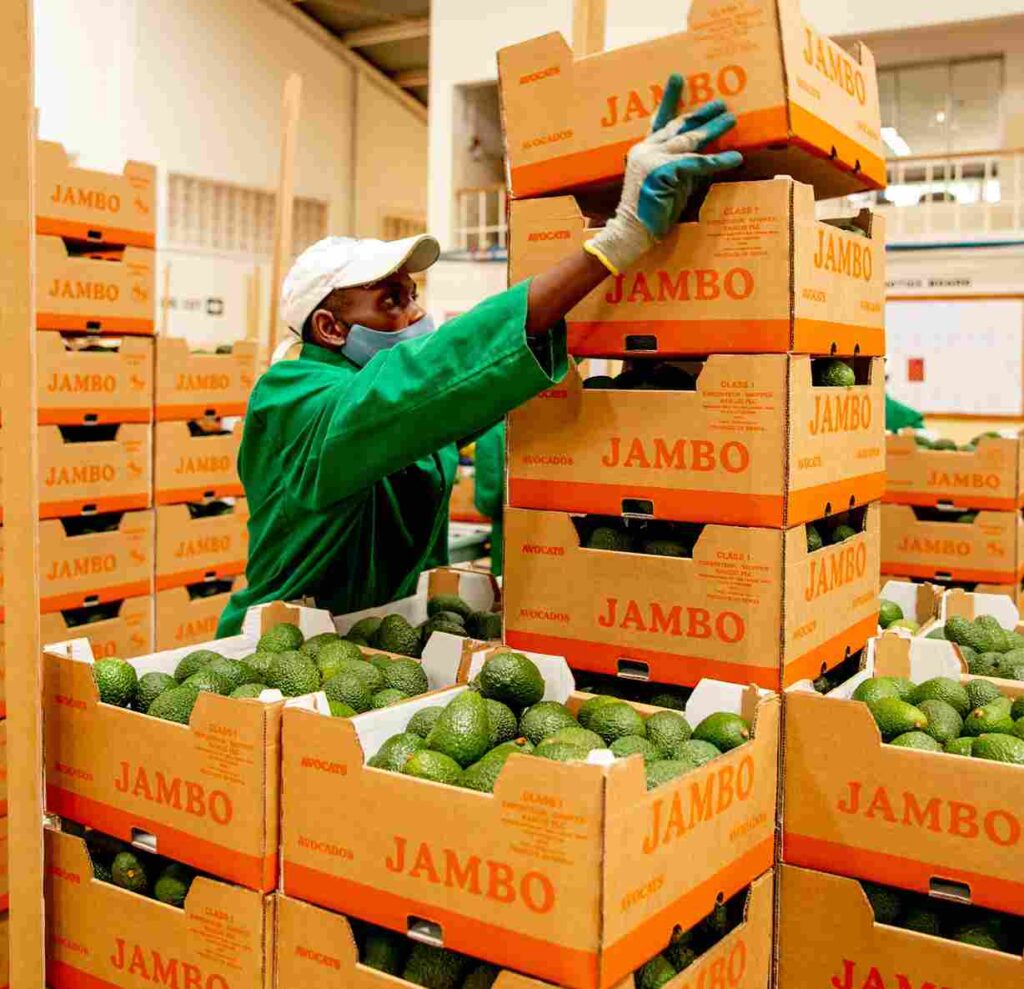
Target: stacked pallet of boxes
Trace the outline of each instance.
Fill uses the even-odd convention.
[[[743,180],[713,187],[692,217],[631,271],[610,279],[567,316],[571,353],[627,361],[620,381],[583,381],[578,370],[509,417],[504,606],[506,644],[531,655],[544,672],[545,696],[581,713],[584,700],[556,658],[603,693],[646,681],[646,703],[629,699],[644,717],[671,703],[696,725],[711,711],[738,713],[749,721],[748,741],[669,780],[645,779],[643,759],[589,760],[586,765],[510,757],[489,793],[468,792],[377,770],[365,762],[406,720],[415,701],[339,723],[299,709],[284,712],[283,891],[279,912],[278,974],[281,985],[384,987],[387,976],[355,964],[368,939],[353,939],[348,916],[459,951],[503,969],[497,986],[641,986],[722,984],[765,989],[771,978],[780,687],[838,664],[864,646],[877,620],[878,502],[882,492],[883,230],[867,212],[841,226],[815,221],[814,199],[883,183],[873,65],[866,51],[852,58],[806,28],[794,3],[758,2],[742,11],[694,3],[690,32],[576,61],[557,33],[505,50],[498,59],[511,195],[511,281],[519,281],[581,248],[601,202],[614,201],[625,149],[644,135],[669,72],[688,71],[687,104],[723,94],[740,119],[732,140],[751,153]],[[705,931],[737,908],[743,923],[709,948]],[[829,356],[842,358],[843,378],[825,376]],[[827,545],[808,548],[810,522]],[[474,654],[464,673],[476,678],[483,657]],[[758,181],[783,171],[803,177]]]
[[[1016,433],[987,433],[960,447],[948,440],[932,443],[908,431],[887,436],[887,486],[882,512],[882,573],[990,593],[1002,593],[1020,602],[1024,571],[1024,439]]]
[[[256,375],[257,347],[252,341],[203,350],[191,349],[184,339],[162,336],[157,339],[155,406],[156,595],[155,622],[157,648],[166,649],[213,639],[220,614],[230,594],[241,586],[247,557],[247,508],[236,464],[246,403]]]
[[[151,471],[151,438],[155,293],[155,175],[153,167],[130,161],[121,175],[78,168],[60,144],[41,142],[37,145],[36,238],[36,303],[40,470],[40,538],[42,641],[60,641],[79,635],[85,626],[98,654],[137,655],[152,649],[153,521]]]

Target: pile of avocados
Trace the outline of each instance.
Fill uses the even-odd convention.
[[[693,729],[677,711],[661,710],[644,717],[631,704],[608,695],[592,695],[575,712],[562,703],[543,700],[545,685],[541,672],[529,657],[517,652],[497,652],[487,659],[469,687],[443,703],[419,709],[411,715],[403,730],[386,739],[367,763],[373,768],[482,792],[491,792],[508,758],[518,753],[561,762],[586,761],[592,750],[609,749],[617,759],[637,754],[644,759],[648,790],[659,786],[750,740],[750,723],[734,713],[712,713]]]
[[[396,932],[368,923],[352,921],[361,964],[428,989],[492,989],[502,969],[494,965],[451,950],[415,942]],[[716,906],[711,913],[686,932],[677,928],[666,948],[635,972],[636,989],[658,989],[692,964],[695,960],[743,922],[748,886],[724,903]]]

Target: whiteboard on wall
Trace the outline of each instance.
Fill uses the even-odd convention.
[[[892,397],[925,413],[988,416],[1022,416],[1024,406],[1024,298],[1012,299],[892,299],[886,305],[887,361],[887,390]]]

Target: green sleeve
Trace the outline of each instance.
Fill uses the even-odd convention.
[[[563,321],[547,333],[547,352],[536,356],[525,335],[528,282],[523,282],[453,319],[428,336],[410,340],[378,354],[357,374],[330,377],[321,388],[314,379],[305,384],[296,377],[306,371],[284,369],[278,384],[282,392],[275,396],[271,380],[261,390],[262,407],[277,406],[280,447],[292,498],[315,511],[352,495],[394,472],[494,423],[514,408],[564,377],[567,370],[566,329]]]
[[[885,430],[895,432],[903,428],[922,428],[925,423],[922,414],[915,409],[897,401],[886,394],[885,399]]]
[[[501,518],[503,507],[505,480],[505,427],[504,421],[481,435],[475,445],[474,499],[477,510],[485,517],[491,519]]]

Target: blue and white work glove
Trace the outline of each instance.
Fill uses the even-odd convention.
[[[734,168],[742,162],[742,155],[734,150],[708,155],[695,153],[733,127],[736,121],[721,100],[710,102],[691,114],[673,117],[682,91],[683,77],[673,73],[669,78],[650,135],[630,149],[627,158],[622,195],[615,214],[583,248],[598,258],[615,275],[630,267],[678,222],[687,201],[700,181],[717,173]]]

